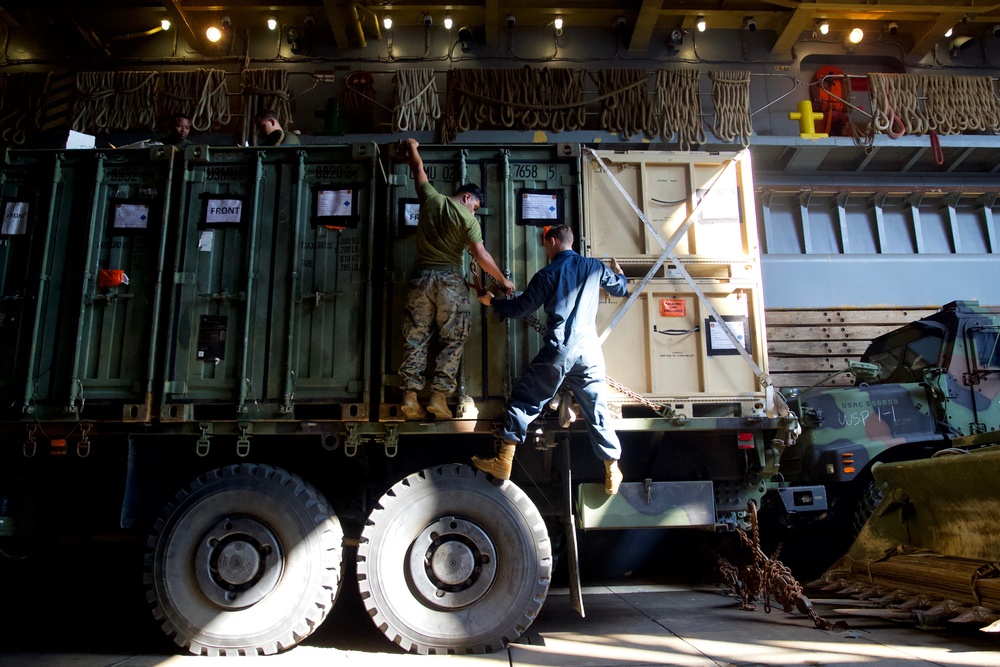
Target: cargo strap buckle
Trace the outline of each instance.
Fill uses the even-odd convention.
[[[394,424],[386,426],[386,434],[384,440],[384,450],[387,458],[394,458],[398,452],[398,436],[396,432],[397,426]]]
[[[26,440],[23,444],[23,448],[22,452],[25,458],[32,458],[36,455],[37,451],[36,433],[38,430],[38,424],[33,424],[27,427],[27,433]]]
[[[211,442],[210,440],[212,433],[212,424],[207,422],[199,423],[200,436],[196,443],[196,455],[200,457],[206,457],[209,452]]]
[[[89,432],[93,426],[91,423],[83,423],[81,426],[81,435],[76,447],[76,453],[79,458],[87,458],[90,453],[91,443],[89,439]]]
[[[248,422],[239,422],[238,426],[240,433],[236,443],[236,450],[237,456],[244,458],[248,456],[250,451],[250,438],[252,435],[252,425]]]
[[[360,444],[360,433],[357,432],[358,427],[358,423],[348,423],[346,425],[348,432],[345,442],[344,452],[347,457],[352,457],[356,456],[358,448]]]

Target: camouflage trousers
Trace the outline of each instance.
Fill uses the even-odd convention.
[[[402,390],[422,390],[425,384],[424,371],[427,365],[428,348],[433,334],[437,329],[440,348],[430,389],[450,394],[456,389],[458,372],[465,342],[469,335],[471,323],[471,306],[467,285],[462,274],[450,270],[422,270],[411,283],[403,317],[404,359],[399,371]]]

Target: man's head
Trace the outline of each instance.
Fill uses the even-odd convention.
[[[550,261],[558,254],[563,251],[571,249],[574,241],[574,236],[572,231],[567,225],[561,224],[547,228],[543,236],[543,243],[546,255]]]
[[[170,133],[182,140],[188,139],[191,127],[191,120],[186,114],[176,113],[171,116],[168,126]]]
[[[254,122],[258,130],[259,136],[266,136],[276,130],[281,130],[277,115],[274,111],[263,111],[254,116]]]
[[[483,194],[479,186],[473,183],[466,183],[459,188],[453,198],[461,205],[468,209],[471,213],[475,213],[481,205],[483,200]]]

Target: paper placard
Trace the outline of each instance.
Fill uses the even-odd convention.
[[[420,208],[419,203],[414,202],[412,203],[404,203],[403,211],[404,219],[404,224],[409,227],[416,227],[419,222],[419,212]]]
[[[732,223],[740,223],[739,191],[735,188],[725,188],[717,185],[708,192],[700,209],[700,223],[705,224]]]
[[[708,344],[708,356],[740,354],[737,348],[732,342],[721,324],[712,319],[706,320]],[[735,316],[723,316],[725,323],[732,331],[743,348],[748,349],[746,336],[747,318]]]
[[[209,199],[207,203],[206,217],[205,224],[237,224],[241,222],[242,214],[242,200],[238,199]]]
[[[213,250],[215,230],[203,230],[199,237],[198,246],[198,250],[202,252],[210,252]]]
[[[147,229],[149,220],[149,206],[144,204],[130,203],[117,203],[114,210],[113,227],[116,229]]]
[[[4,210],[2,225],[0,229],[0,234],[9,235],[22,235],[26,233],[28,215],[30,210],[30,206],[29,202],[19,201],[12,201],[6,203]]]
[[[346,189],[344,190],[321,190],[317,192],[316,217],[348,217],[352,216],[353,201],[353,189]]]
[[[530,193],[523,193],[521,203],[521,217],[525,220],[558,220],[558,200],[556,194]]]

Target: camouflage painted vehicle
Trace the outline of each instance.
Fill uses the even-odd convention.
[[[955,301],[943,306],[939,312],[873,340],[859,363],[851,363],[851,372],[859,379],[853,388],[813,388],[789,399],[792,409],[800,416],[803,432],[795,445],[787,448],[781,459],[781,481],[772,484],[792,522],[814,519],[827,510],[845,520],[852,519],[854,532],[859,531],[882,497],[882,491],[874,482],[871,472],[876,463],[922,459],[949,447],[973,447],[1000,442],[1000,308],[980,306],[977,301]]]

